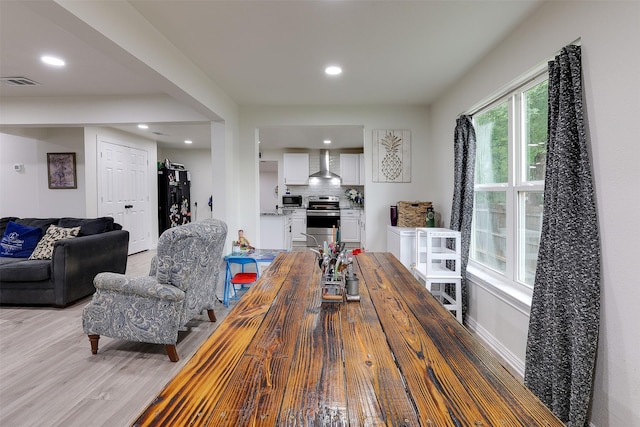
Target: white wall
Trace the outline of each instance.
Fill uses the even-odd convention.
[[[38,153],[40,172],[40,176],[47,176],[47,152],[76,152],[76,160],[77,190],[54,190],[48,189],[48,180],[45,188],[40,191],[40,212],[52,217],[73,216],[86,217],[85,205],[86,193],[85,167],[85,157],[83,137],[83,132],[81,128],[51,128],[49,132],[46,146],[40,144]]]
[[[593,396],[592,425],[599,427],[612,426],[640,426],[640,366],[639,362],[640,336],[636,330],[640,315],[637,306],[640,299],[640,264],[637,259],[640,228],[635,225],[640,202],[636,188],[640,175],[637,162],[640,157],[640,147],[636,123],[640,114],[640,48],[640,2],[580,2],[547,2],[491,52],[453,87],[449,88],[431,108],[431,158],[439,161],[429,163],[437,192],[434,202],[445,207],[445,216],[449,216],[447,203],[452,197],[452,149],[453,131],[457,115],[471,107],[527,71],[553,57],[560,48],[579,38],[582,44],[584,89],[598,207],[602,254],[600,337]],[[471,290],[470,323],[513,355],[524,361],[528,317],[491,292],[472,284]]]
[[[260,175],[259,179],[260,185],[259,189],[260,193],[260,212],[270,212],[275,211],[276,207],[281,205],[281,199],[282,193],[278,186],[278,194],[275,190],[278,185],[278,171],[260,171]]]
[[[436,192],[432,185],[434,172],[427,166],[432,156],[428,143],[429,132],[428,121],[429,110],[425,107],[399,106],[355,107],[326,106],[322,107],[246,107],[241,109],[239,162],[243,165],[242,188],[243,199],[238,201],[239,212],[246,231],[252,235],[259,235],[258,149],[255,129],[266,126],[309,125],[364,125],[364,153],[366,165],[365,183],[366,195],[365,210],[367,229],[366,241],[368,250],[377,251],[386,251],[386,227],[389,222],[389,206],[401,200],[432,200]],[[410,183],[372,183],[371,167],[372,129],[407,129],[411,130],[412,150],[412,179]],[[442,209],[436,203],[436,210]],[[253,169],[247,165],[254,165]]]
[[[38,195],[41,187],[38,183],[47,178],[39,176],[40,170],[38,166],[38,140],[24,137],[0,133],[0,217],[11,216],[21,217],[36,216],[39,211],[39,199]],[[19,172],[14,172],[14,164],[23,164],[23,170]]]
[[[4,130],[13,134],[0,133],[0,200],[0,216],[37,217],[85,217],[85,172],[84,145],[82,129],[76,128],[54,128],[35,132],[25,129],[14,129]],[[47,153],[70,152],[76,153],[76,165],[77,189],[48,189]],[[25,164],[23,172],[14,172],[13,167],[15,163]]]
[[[191,149],[169,149],[158,147],[158,161],[162,162],[166,158],[175,163],[183,164],[190,174],[191,182],[190,192],[191,196],[192,221],[195,222],[212,217],[208,202],[209,198],[212,194],[213,188],[212,168],[211,159],[211,150]]]

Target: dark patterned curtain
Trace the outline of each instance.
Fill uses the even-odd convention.
[[[581,50],[579,46],[567,46],[549,65],[549,115],[542,231],[533,294],[526,355],[525,383],[563,422],[572,427],[585,427],[587,423],[598,337],[600,296],[600,247],[594,191],[583,115],[581,71]]]
[[[466,277],[466,269],[468,261],[474,198],[474,177],[476,150],[476,137],[471,116],[463,115],[457,119],[454,134],[454,189],[450,229],[461,232],[461,263],[462,285],[462,297],[463,317],[466,313],[468,305]]]

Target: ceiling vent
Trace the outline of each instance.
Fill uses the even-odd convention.
[[[24,77],[0,77],[0,81],[5,85],[10,86],[33,86],[40,85],[39,83],[28,78]]]

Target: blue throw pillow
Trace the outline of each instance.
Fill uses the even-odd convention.
[[[28,258],[36,247],[42,235],[42,230],[37,227],[31,227],[18,224],[10,221],[7,226],[0,242],[0,256],[3,257],[24,258]]]

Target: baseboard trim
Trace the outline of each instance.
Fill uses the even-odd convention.
[[[477,322],[476,320],[469,316],[467,316],[465,320],[465,325],[481,339],[507,363],[513,370],[517,374],[522,378],[524,378],[525,365],[524,361],[519,358]]]

